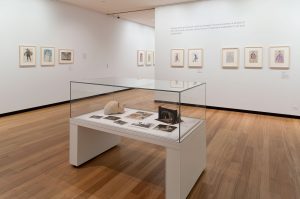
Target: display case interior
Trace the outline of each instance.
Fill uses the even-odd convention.
[[[206,84],[199,82],[171,81],[161,80],[138,79],[118,78],[101,78],[99,79],[92,79],[70,82],[70,114],[71,120],[97,126],[127,134],[149,138],[166,142],[181,142],[188,136],[191,131],[199,125],[204,124],[206,116]]]

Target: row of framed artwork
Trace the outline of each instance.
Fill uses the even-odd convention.
[[[269,52],[269,60],[270,68],[288,69],[290,64],[290,48],[287,46],[277,46],[275,47],[270,47]],[[244,54],[245,64],[245,68],[263,68],[263,47],[245,47]],[[238,68],[240,63],[239,62],[239,54],[240,48],[222,48],[222,68]],[[203,67],[203,56],[204,54],[203,49],[188,49],[188,66],[192,68],[199,68]],[[184,49],[171,49],[171,67],[184,67]]]
[[[19,46],[19,56],[20,66],[35,66],[36,64],[37,50],[36,52],[37,47],[35,46]],[[41,66],[53,66],[55,65],[56,49],[53,47],[40,47],[40,62]],[[59,64],[73,64],[74,62],[74,54],[73,50],[67,49],[58,49],[59,57]]]
[[[145,66],[143,65],[149,66],[153,66],[155,65],[154,56],[155,56],[154,51],[148,50],[138,50],[137,53],[137,65],[140,66]]]

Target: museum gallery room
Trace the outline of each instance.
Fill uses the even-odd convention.
[[[290,0],[96,0],[0,0],[1,99],[0,108],[0,199],[84,199],[300,199],[300,11],[300,1]]]

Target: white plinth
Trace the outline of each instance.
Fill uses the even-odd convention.
[[[197,120],[190,118],[182,118],[186,123],[181,125],[183,132],[183,139],[179,144],[177,134],[170,135],[170,133],[161,133],[154,131],[151,129],[142,129],[134,127],[116,125],[111,121],[107,121],[103,119],[99,120],[94,120],[90,118],[91,115],[98,114],[102,112],[100,111],[70,119],[70,165],[78,166],[104,152],[120,143],[120,136],[127,137],[138,140],[155,144],[160,145],[166,148],[166,199],[185,199],[204,169],[206,164],[206,146],[205,123],[204,121]],[[148,118],[148,122],[157,123],[157,121],[152,118]]]

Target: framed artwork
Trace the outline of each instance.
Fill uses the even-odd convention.
[[[172,49],[171,52],[171,66],[174,67],[184,67],[184,49]]]
[[[137,65],[140,66],[144,66],[145,64],[145,51],[139,50],[137,52]]]
[[[20,66],[35,66],[36,64],[36,47],[34,46],[19,46],[19,62]]]
[[[73,64],[74,62],[74,54],[73,50],[65,49],[59,49],[59,63],[62,64]]]
[[[201,68],[203,65],[203,49],[189,49],[188,52],[188,66],[192,68]]]
[[[223,48],[222,51],[222,64],[223,68],[238,68],[239,66],[239,49],[237,48]]]
[[[153,51],[147,51],[146,54],[146,65],[148,66],[152,66],[153,64]]]
[[[262,68],[263,66],[263,48],[261,47],[246,47],[245,50],[245,68]]]
[[[183,81],[173,80],[171,81],[170,82],[170,87],[173,88],[184,88],[184,82]]]
[[[288,69],[290,64],[290,48],[287,46],[281,46],[277,47],[270,47],[270,68],[284,69]]]
[[[40,48],[41,60],[41,65],[44,66],[54,66],[55,64],[55,48],[53,47],[42,47]]]

